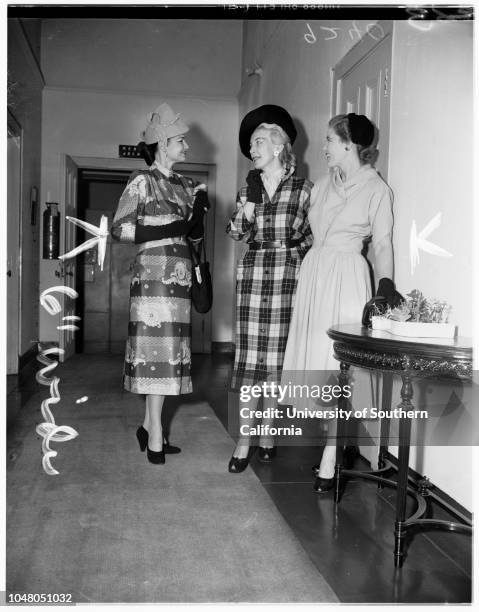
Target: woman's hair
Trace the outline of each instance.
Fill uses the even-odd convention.
[[[333,129],[342,142],[355,144],[360,162],[363,165],[368,163],[374,165],[375,162],[379,153],[376,146],[377,139],[375,137],[372,143],[367,147],[360,144],[352,143],[351,134],[349,126],[349,121],[347,115],[342,114],[333,117],[329,122],[328,126]]]
[[[155,155],[158,149],[158,143],[147,144],[143,141],[140,141],[136,147],[138,152],[144,160],[149,167],[154,163],[155,159]]]
[[[284,146],[278,157],[279,160],[282,165],[288,168],[296,165],[296,157],[292,150],[292,146],[289,138],[285,131],[279,125],[275,124],[261,123],[255,130],[263,128],[269,131],[271,140],[274,144],[283,144]]]

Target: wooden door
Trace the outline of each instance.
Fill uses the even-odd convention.
[[[354,112],[366,115],[377,127],[379,132],[378,145],[379,155],[375,166],[386,182],[388,174],[388,159],[390,124],[390,108],[392,37],[393,22],[389,21],[381,21],[354,46],[335,67],[333,71],[332,106],[332,115]],[[371,388],[366,389],[360,385],[355,386],[353,406],[363,408],[373,399],[376,408],[381,408],[381,401],[382,388],[380,374],[360,375],[361,384]],[[363,421],[360,427],[364,438],[370,437],[370,441],[360,446],[360,452],[370,462],[373,467],[377,466],[378,451],[373,442],[379,439],[380,427],[380,420],[374,421]],[[374,254],[366,247],[364,251],[374,271]]]
[[[9,115],[8,122],[7,159],[7,288],[7,374],[18,374],[18,368],[20,345],[20,331],[19,318],[21,299],[20,281],[21,261],[21,211],[22,207],[21,196],[21,130],[17,123]]]
[[[76,226],[66,219],[66,216],[77,217],[77,194],[78,168],[70,156],[66,155],[64,157],[63,187],[65,216],[63,220],[63,244],[61,250],[62,253],[66,253],[72,250],[76,245]],[[60,267],[59,274],[64,286],[75,289],[76,279],[76,258],[71,258],[61,262]],[[65,360],[72,356],[75,352],[75,348],[74,331],[70,329],[59,330],[59,345],[64,351],[61,361]],[[59,300],[62,307],[62,317],[67,316],[72,316],[76,314],[76,301],[61,293]]]
[[[391,68],[392,44],[392,22],[380,22],[373,31],[374,39],[368,32],[335,67],[333,72],[332,115],[353,112],[366,115],[377,127],[379,131],[379,138],[378,143],[379,155],[376,166],[382,177],[387,181],[388,171],[388,162],[390,111]]]

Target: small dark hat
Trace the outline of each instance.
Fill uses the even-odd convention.
[[[260,123],[277,124],[286,132],[292,145],[295,141],[297,134],[296,128],[290,115],[284,108],[276,105],[263,105],[253,110],[246,114],[241,123],[239,133],[239,142],[242,153],[251,160],[250,153],[250,140],[253,133]]]
[[[358,115],[354,113],[347,114],[349,125],[349,129],[351,136],[351,140],[354,144],[358,144],[362,146],[367,147],[371,145],[374,139],[375,129],[374,131],[374,126],[370,120],[364,115]]]

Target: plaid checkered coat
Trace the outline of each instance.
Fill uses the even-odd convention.
[[[280,382],[284,354],[293,307],[294,298],[301,262],[312,243],[312,235],[307,216],[309,210],[312,181],[294,176],[294,167],[287,174],[278,187],[271,201],[263,185],[262,204],[255,204],[255,214],[252,221],[247,220],[243,207],[247,200],[247,187],[242,187],[237,196],[237,206],[226,230],[233,239],[249,241],[302,240],[299,246],[288,249],[282,248],[247,250],[237,266],[236,305],[236,348],[231,387],[237,390],[243,385],[250,385],[265,380]]]

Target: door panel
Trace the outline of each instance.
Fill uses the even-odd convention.
[[[379,42],[367,36],[346,55],[334,69],[333,88],[332,114],[337,114],[353,112],[366,115],[369,119],[375,123],[379,131],[379,138],[378,143],[379,155],[376,166],[382,177],[387,181],[388,165],[390,102],[390,84],[392,45],[392,30],[388,30],[388,24],[383,27],[385,35]]]
[[[7,374],[17,374],[20,348],[20,327],[19,323],[20,301],[20,271],[21,253],[20,230],[21,200],[21,130],[15,126],[11,125],[9,120],[7,148],[7,277]]]

